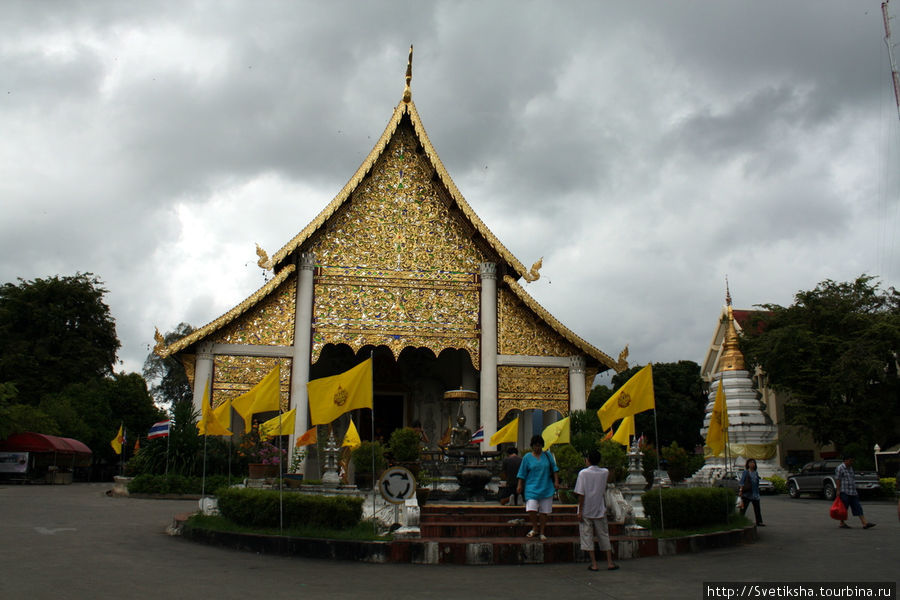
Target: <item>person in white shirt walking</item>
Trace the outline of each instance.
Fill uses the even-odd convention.
[[[606,468],[599,467],[600,457],[599,451],[591,450],[587,460],[590,465],[578,473],[574,491],[578,498],[577,518],[579,522],[580,544],[581,549],[588,552],[592,563],[588,568],[592,571],[598,571],[599,568],[594,547],[594,535],[597,537],[599,549],[606,552],[607,570],[615,570],[619,568],[613,561],[606,514],[605,494],[609,473]]]

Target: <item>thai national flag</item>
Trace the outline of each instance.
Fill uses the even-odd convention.
[[[155,423],[151,428],[148,433],[148,438],[150,440],[162,437],[166,437],[169,435],[170,427],[170,421],[169,419]]]
[[[470,444],[475,444],[480,443],[484,441],[484,430],[483,426],[477,429],[470,440]]]

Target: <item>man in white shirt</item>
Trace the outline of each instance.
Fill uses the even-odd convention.
[[[599,467],[600,457],[599,451],[593,449],[588,456],[589,466],[579,472],[576,482],[574,491],[578,498],[578,515],[581,550],[588,552],[592,563],[588,568],[592,571],[599,571],[594,548],[594,535],[596,534],[599,548],[606,553],[608,571],[620,568],[613,562],[606,515],[605,494],[609,473],[608,469]]]

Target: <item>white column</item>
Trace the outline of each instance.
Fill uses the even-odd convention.
[[[307,387],[310,370],[313,302],[313,274],[315,266],[315,256],[311,253],[301,253],[298,260],[298,276],[295,311],[295,323],[290,394],[293,408],[297,409],[294,436],[291,440],[291,448],[296,437],[303,434],[309,428],[309,417]]]
[[[205,388],[208,382],[211,384],[211,380],[213,369],[213,360],[212,343],[205,342],[198,345],[196,356],[195,366],[192,405],[195,412],[201,412]],[[210,389],[210,399],[212,395],[212,391]]]
[[[586,363],[583,356],[571,356],[569,359],[569,393],[570,411],[581,410],[586,410],[585,370]]]
[[[480,264],[481,286],[481,348],[480,391],[480,408],[481,424],[484,428],[484,440],[481,445],[482,451],[493,450],[489,443],[490,437],[497,431],[497,283],[497,267],[496,263],[485,262]]]

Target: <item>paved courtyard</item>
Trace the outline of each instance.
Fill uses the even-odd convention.
[[[165,535],[164,530],[175,514],[195,510],[196,501],[113,498],[104,495],[111,483],[61,486],[0,485],[0,599],[206,598],[294,598],[375,598],[494,599],[517,598],[566,599],[699,598],[704,581],[796,582],[801,581],[897,581],[900,574],[900,535],[896,503],[865,502],[866,516],[879,525],[872,530],[839,530],[828,517],[829,503],[818,499],[763,498],[763,516],[768,526],[760,531],[759,543],[698,554],[622,561],[620,571],[591,573],[584,563],[522,566],[474,567],[366,564],[264,556],[199,545]]]

